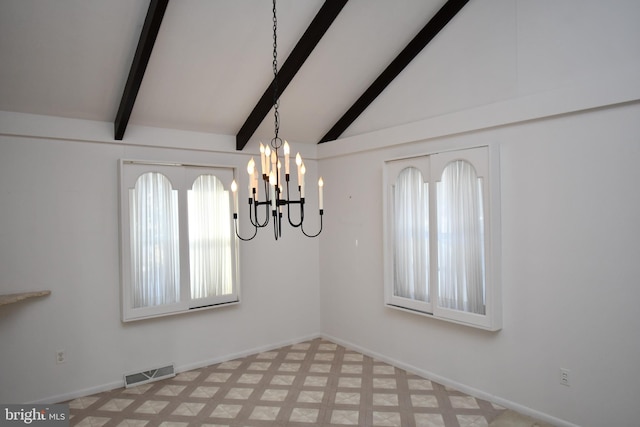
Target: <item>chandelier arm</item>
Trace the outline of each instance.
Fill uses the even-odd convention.
[[[233,214],[234,223],[234,227],[235,233],[238,238],[243,241],[249,241],[256,237],[258,229],[258,227],[254,225],[254,232],[252,236],[248,238],[243,238],[243,237],[239,235],[238,228],[238,217],[237,212]]]
[[[304,235],[311,238],[316,237],[322,232],[323,226],[323,220],[322,222],[323,216],[323,209],[321,209],[319,210],[320,220],[320,227],[319,231],[315,234],[311,235],[306,233],[303,226],[301,226],[301,230]]]
[[[301,211],[301,218],[299,223],[294,223],[291,218],[291,205],[294,204],[300,204],[301,206],[301,210],[303,210],[303,201],[302,199],[297,201],[295,200],[290,200],[289,180],[288,179],[286,183],[287,189],[287,218],[290,225],[294,227],[300,227],[302,224],[303,219],[304,215]]]
[[[260,202],[256,200],[254,210],[255,224],[252,220],[252,223],[257,227],[262,228],[267,226],[269,222],[270,211],[269,209],[271,202],[269,198],[269,192],[268,185],[266,180],[264,180],[264,192],[266,196],[266,202]],[[265,205],[265,220],[261,223],[258,219],[258,205]]]
[[[257,200],[254,207],[254,202],[255,200],[253,198],[249,198],[248,202],[249,206],[249,218],[251,223],[254,227],[258,227],[257,218]]]
[[[249,219],[251,223],[254,227],[259,227],[261,228],[265,226],[268,221],[268,217],[266,222],[264,224],[260,224],[258,220],[258,209],[259,202],[253,198],[249,198],[248,202],[249,206]]]

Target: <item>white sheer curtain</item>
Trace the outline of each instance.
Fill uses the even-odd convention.
[[[192,189],[188,191],[190,275],[191,298],[195,299],[228,294],[232,293],[231,224],[230,219],[229,196],[221,181],[215,175],[200,175],[193,183]]]
[[[422,174],[417,168],[409,167],[402,170],[396,179],[394,191],[394,283],[394,294],[398,296],[428,302],[429,298],[429,250],[428,184],[424,182]]]
[[[130,205],[132,274],[133,308],[147,307],[178,302],[180,289],[178,210],[178,199],[177,190],[173,190],[171,183],[167,177],[160,173],[148,172],[138,178],[133,189],[129,190]]]
[[[458,160],[447,165],[437,186],[438,256],[438,306],[480,314],[485,314],[484,235],[482,193],[482,179],[478,178],[474,168],[468,161]]]

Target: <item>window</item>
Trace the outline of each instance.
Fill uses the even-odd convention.
[[[239,301],[237,278],[237,243],[232,224],[230,185],[233,179],[233,169],[166,165],[121,161],[121,244],[123,321],[173,314]]]
[[[499,280],[499,198],[497,152],[486,146],[385,162],[385,302],[388,306],[491,330],[501,329],[500,285]]]

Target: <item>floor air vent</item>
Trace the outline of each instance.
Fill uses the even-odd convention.
[[[174,364],[166,366],[145,371],[129,374],[125,374],[124,378],[125,380],[125,387],[127,388],[137,386],[143,384],[148,383],[175,376],[175,371]]]

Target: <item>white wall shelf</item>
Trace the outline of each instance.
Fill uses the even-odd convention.
[[[21,293],[5,294],[0,294],[0,306],[5,305],[16,303],[23,300],[36,297],[46,296],[51,294],[51,291],[47,290],[42,291],[26,292]]]

